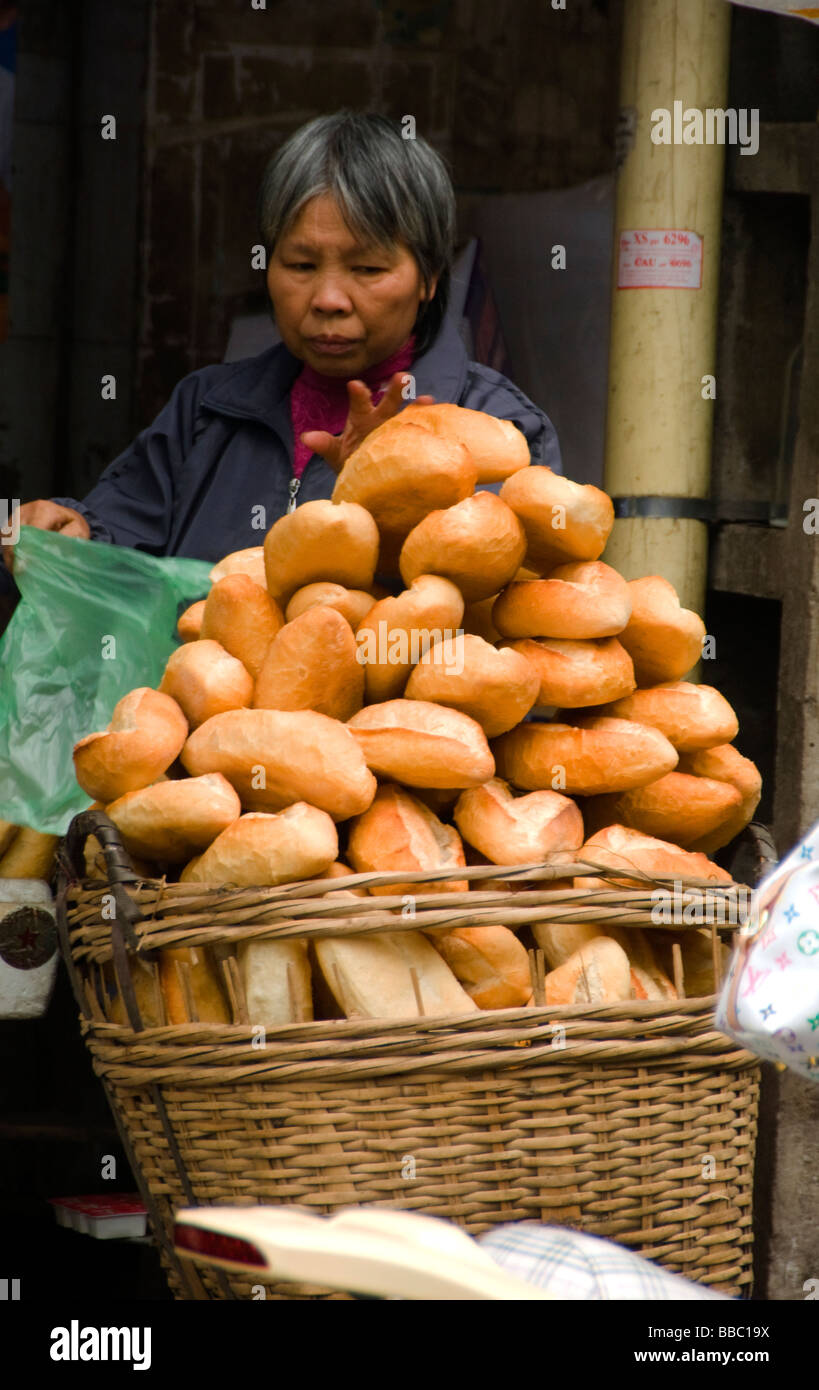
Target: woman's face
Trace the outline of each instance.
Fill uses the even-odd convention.
[[[413,329],[420,302],[427,297],[420,270],[411,252],[405,246],[392,250],[361,244],[345,223],[335,200],[329,193],[308,201],[286,235],[277,243],[268,265],[267,282],[279,332],[290,352],[324,375],[350,378],[388,357],[405,343]]]

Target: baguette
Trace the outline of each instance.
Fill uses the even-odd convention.
[[[375,520],[365,508],[334,494],[334,498],[305,502],[294,511],[279,518],[265,536],[264,555],[267,588],[272,597],[285,605],[295,591],[317,581],[328,581],[352,588],[369,589],[373,581],[378,555],[379,538]]]
[[[284,617],[278,604],[268,595],[267,590],[245,574],[237,573],[217,581],[212,587],[205,602],[200,637],[214,640],[232,656],[242,663],[253,679],[257,678],[270,643],[284,624]]]
[[[253,693],[253,679],[241,661],[227,652],[218,642],[208,639],[198,639],[180,646],[169,656],[158,691],[170,696],[178,702],[192,730],[213,716],[229,710],[247,707],[251,701]]]
[[[530,464],[530,454],[526,437],[520,429],[510,421],[500,419],[483,412],[444,402],[428,405],[409,404],[392,422],[397,425],[410,424],[420,426],[445,439],[453,439],[466,447],[477,470],[477,482],[481,484],[501,481]]]
[[[169,695],[141,686],[130,692],[116,704],[107,731],[90,734],[76,744],[73,751],[76,778],[80,786],[92,799],[108,804],[127,792],[148,786],[164,774],[180,753],[188,734],[188,723],[179,705]]]
[[[499,925],[458,928],[434,937],[433,944],[479,1009],[494,1009],[524,1007],[532,994],[528,956],[525,948],[508,928]]]
[[[531,710],[537,696],[538,678],[526,658],[513,651],[500,651],[477,635],[463,634],[434,642],[411,672],[405,688],[405,698],[437,703],[458,710],[477,721],[488,738],[494,737],[516,726]]]
[[[438,868],[450,869],[465,865],[463,845],[457,831],[444,823],[425,805],[399,786],[387,785],[380,787],[371,806],[350,824],[348,854],[355,871],[359,873],[408,871],[415,872]],[[375,895],[413,895],[418,893],[467,892],[469,881],[451,879],[420,884],[397,884],[373,887],[370,891]]]
[[[241,804],[236,791],[219,772],[198,777],[161,781],[149,787],[127,793],[106,807],[106,813],[119,830],[123,844],[129,854],[172,863],[183,863],[206,848],[241,815]]]
[[[552,570],[548,578],[512,583],[498,597],[492,611],[492,620],[498,631],[509,638],[599,639],[619,634],[626,627],[631,611],[631,602],[627,583],[617,571],[601,561],[565,563]]]
[[[313,946],[323,980],[347,1018],[406,1019],[474,1012],[477,1006],[433,946],[421,932],[407,930],[399,932],[315,939]]]
[[[538,465],[517,472],[504,482],[500,495],[518,516],[524,528],[527,542],[526,565],[538,572],[571,561],[595,561],[602,554],[614,523],[613,503],[606,493],[591,485],[578,484],[544,466]]]
[[[664,682],[678,680],[693,668],[701,657],[703,641],[706,635],[705,624],[695,612],[682,608],[674,586],[663,577],[652,575],[629,581],[632,609],[629,621],[619,638],[632,659],[637,682],[643,688]]]
[[[610,937],[603,935],[590,940],[558,967],[545,976],[545,1003],[550,1006],[578,1004],[603,1005],[627,1000],[632,997],[631,967],[625,951]]]
[[[633,693],[636,683],[631,659],[616,636],[594,640],[579,640],[552,638],[506,640],[501,643],[502,649],[513,649],[528,660],[539,680],[537,705],[571,709],[600,705]]]
[[[365,681],[364,671],[357,657],[356,641],[350,624],[340,612],[326,604],[309,608],[282,627],[270,642],[255,685],[253,707],[257,709],[311,710],[344,722],[362,707]]]
[[[616,794],[604,795],[588,799],[583,808],[588,830],[594,832],[610,824],[620,824],[688,849],[726,823],[741,806],[742,798],[739,791],[729,783],[674,770],[645,786]]]
[[[546,789],[515,798],[508,783],[496,777],[481,786],[464,791],[457,802],[454,813],[455,822],[464,838],[489,861],[498,864],[520,864],[537,862],[550,853],[577,850],[583,842],[584,831],[582,816],[576,804],[567,797]]]
[[[714,687],[681,681],[671,681],[646,689],[641,689],[604,707],[600,712],[615,717],[634,720],[660,730],[679,752],[692,752],[730,743],[738,732],[738,720],[735,712],[726,699]]]
[[[562,723],[532,723],[521,725],[496,740],[493,747],[500,775],[523,790],[560,789],[570,795],[594,795],[642,786],[662,776],[677,764],[677,753],[667,738],[656,729],[627,720],[594,716],[581,718],[573,725]]]
[[[493,492],[481,491],[446,509],[430,512],[408,535],[401,550],[399,568],[405,585],[424,574],[440,574],[456,585],[468,604],[480,601],[496,593],[512,580],[521,563],[526,547],[524,532],[514,512]]]
[[[243,815],[224,830],[203,853],[184,869],[180,877],[181,882],[211,883],[217,887],[229,883],[239,886],[271,886],[316,876],[325,872],[337,857],[338,839],[333,821],[327,813],[303,802],[297,802],[276,813],[251,812]]]
[[[403,692],[412,669],[434,641],[457,631],[463,615],[464,605],[460,591],[447,579],[432,575],[424,575],[415,579],[409,588],[395,597],[389,596],[375,603],[358,627],[356,634],[358,658],[364,668],[367,702],[381,702],[399,697]]]
[[[412,787],[435,788],[461,788],[480,785],[494,774],[494,760],[483,731],[477,722],[461,712],[420,700],[398,699],[365,707],[354,716],[346,726],[358,743],[368,767],[380,776]]]
[[[377,785],[354,735],[346,725],[314,711],[237,710],[215,716],[192,733],[181,753],[182,764],[192,776],[221,771],[238,793],[243,806],[248,810],[277,811],[296,801],[308,801],[339,821],[365,811],[373,800]]]

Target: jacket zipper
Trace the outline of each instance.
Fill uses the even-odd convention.
[[[297,497],[301,484],[301,478],[293,476],[289,483],[289,497],[287,509],[287,514],[291,513],[296,509]]]

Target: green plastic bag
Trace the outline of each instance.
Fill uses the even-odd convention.
[[[72,746],[83,736],[106,728],[117,700],[137,686],[157,686],[170,652],[180,643],[174,627],[180,611],[208,592],[211,564],[185,558],[156,558],[133,549],[68,537],[24,526],[15,553],[15,576],[22,598],[0,643],[0,818],[48,833],[63,834],[73,816],[88,807],[90,799],[76,784],[72,760]]]

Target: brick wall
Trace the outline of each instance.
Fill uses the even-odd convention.
[[[141,425],[153,417],[183,373],[222,357],[232,316],[264,307],[263,275],[250,267],[250,248],[256,239],[256,191],[266,160],[289,134],[311,118],[345,106],[416,117],[418,131],[449,160],[461,202],[481,192],[534,190],[577,182],[611,168],[622,0],[566,0],[566,11],[554,10],[548,0],[317,0],[267,0],[266,10],[252,9],[251,0],[154,0],[146,110],[144,216],[137,404]]]

